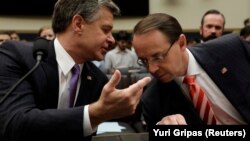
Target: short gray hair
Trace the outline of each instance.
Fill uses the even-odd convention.
[[[54,32],[57,33],[63,32],[69,25],[74,15],[80,15],[88,22],[92,22],[99,18],[97,14],[101,7],[106,7],[111,11],[113,15],[118,15],[120,14],[120,10],[118,6],[111,0],[58,0],[55,5],[52,17],[52,27]]]

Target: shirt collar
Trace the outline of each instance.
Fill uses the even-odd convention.
[[[54,41],[55,50],[56,58],[56,59],[58,63],[58,65],[62,71],[65,76],[71,71],[72,67],[76,64],[73,59],[67,52],[60,43],[57,38]],[[80,68],[81,71],[83,67],[83,64],[79,64]]]
[[[196,60],[195,59],[193,55],[189,50],[190,49],[186,49],[188,53],[188,65],[187,72],[185,76],[190,75],[198,75],[202,73],[203,71],[203,70]],[[175,80],[177,83],[181,84],[184,78],[184,76],[179,76],[181,77],[176,77]]]
[[[117,53],[126,53],[128,50],[129,49],[121,50],[120,49],[118,46],[114,49],[116,52]]]
[[[192,53],[187,49],[188,54],[189,58],[188,63],[187,74],[185,75],[197,75],[202,73],[202,69],[198,63],[195,59]]]

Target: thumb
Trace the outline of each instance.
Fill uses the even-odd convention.
[[[115,71],[109,81],[106,85],[110,88],[111,86],[111,88],[115,88],[117,86],[121,79],[121,74],[119,70],[115,70]]]

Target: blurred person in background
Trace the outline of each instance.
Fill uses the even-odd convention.
[[[139,68],[139,66],[137,63],[137,57],[135,53],[129,49],[128,48],[128,47],[130,43],[130,34],[126,31],[122,30],[118,32],[115,37],[116,37],[116,44],[117,46],[113,49],[107,52],[106,56],[105,54],[105,61],[104,59],[105,66],[105,70],[106,68],[107,72],[112,74],[113,73],[115,69],[130,68]]]
[[[246,18],[243,23],[245,27],[246,26],[250,26],[250,18]]]
[[[245,40],[249,42],[250,42],[250,25],[248,26],[243,27],[240,31],[240,36]]]
[[[20,41],[20,37],[18,33],[16,31],[12,30],[8,32],[11,38],[11,40]]]
[[[11,39],[10,35],[6,32],[0,32],[0,45],[7,40],[11,40]]]
[[[48,40],[53,40],[55,38],[55,34],[54,33],[52,27],[48,26],[44,26],[40,28],[38,32],[39,37],[42,37]]]
[[[214,9],[211,9],[204,13],[201,20],[200,32],[201,42],[204,42],[209,40],[214,39],[223,35],[224,31],[225,23],[225,18],[223,14],[219,11]]]

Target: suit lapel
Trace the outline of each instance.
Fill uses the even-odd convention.
[[[81,84],[78,95],[77,100],[75,106],[80,106],[88,104],[94,101],[95,100],[94,98],[94,94],[91,93],[95,88],[96,90],[95,86],[96,88],[95,84],[97,84],[96,81],[97,81],[95,77],[94,73],[91,69],[88,63],[85,63],[82,71],[81,80]]]
[[[42,94],[46,102],[44,102],[46,107],[52,107],[56,108],[58,104],[59,85],[58,66],[56,59],[54,46],[53,42],[50,42],[49,45],[48,57],[45,61],[41,63],[41,66],[45,74],[46,79],[44,91]],[[79,92],[75,106],[80,106],[88,104],[96,100],[96,96],[92,94],[92,91],[97,88],[95,88],[96,81],[95,74],[91,69],[91,68],[88,63],[87,61],[84,65],[82,72],[81,79],[81,84],[79,90]]]
[[[46,87],[47,87],[44,94],[45,96],[45,100],[48,100],[44,103],[46,103],[46,106],[51,107],[57,107],[58,99],[59,87],[59,83],[58,68],[56,59],[54,45],[52,40],[49,44],[48,50],[48,57],[41,65],[45,73],[46,77]]]

